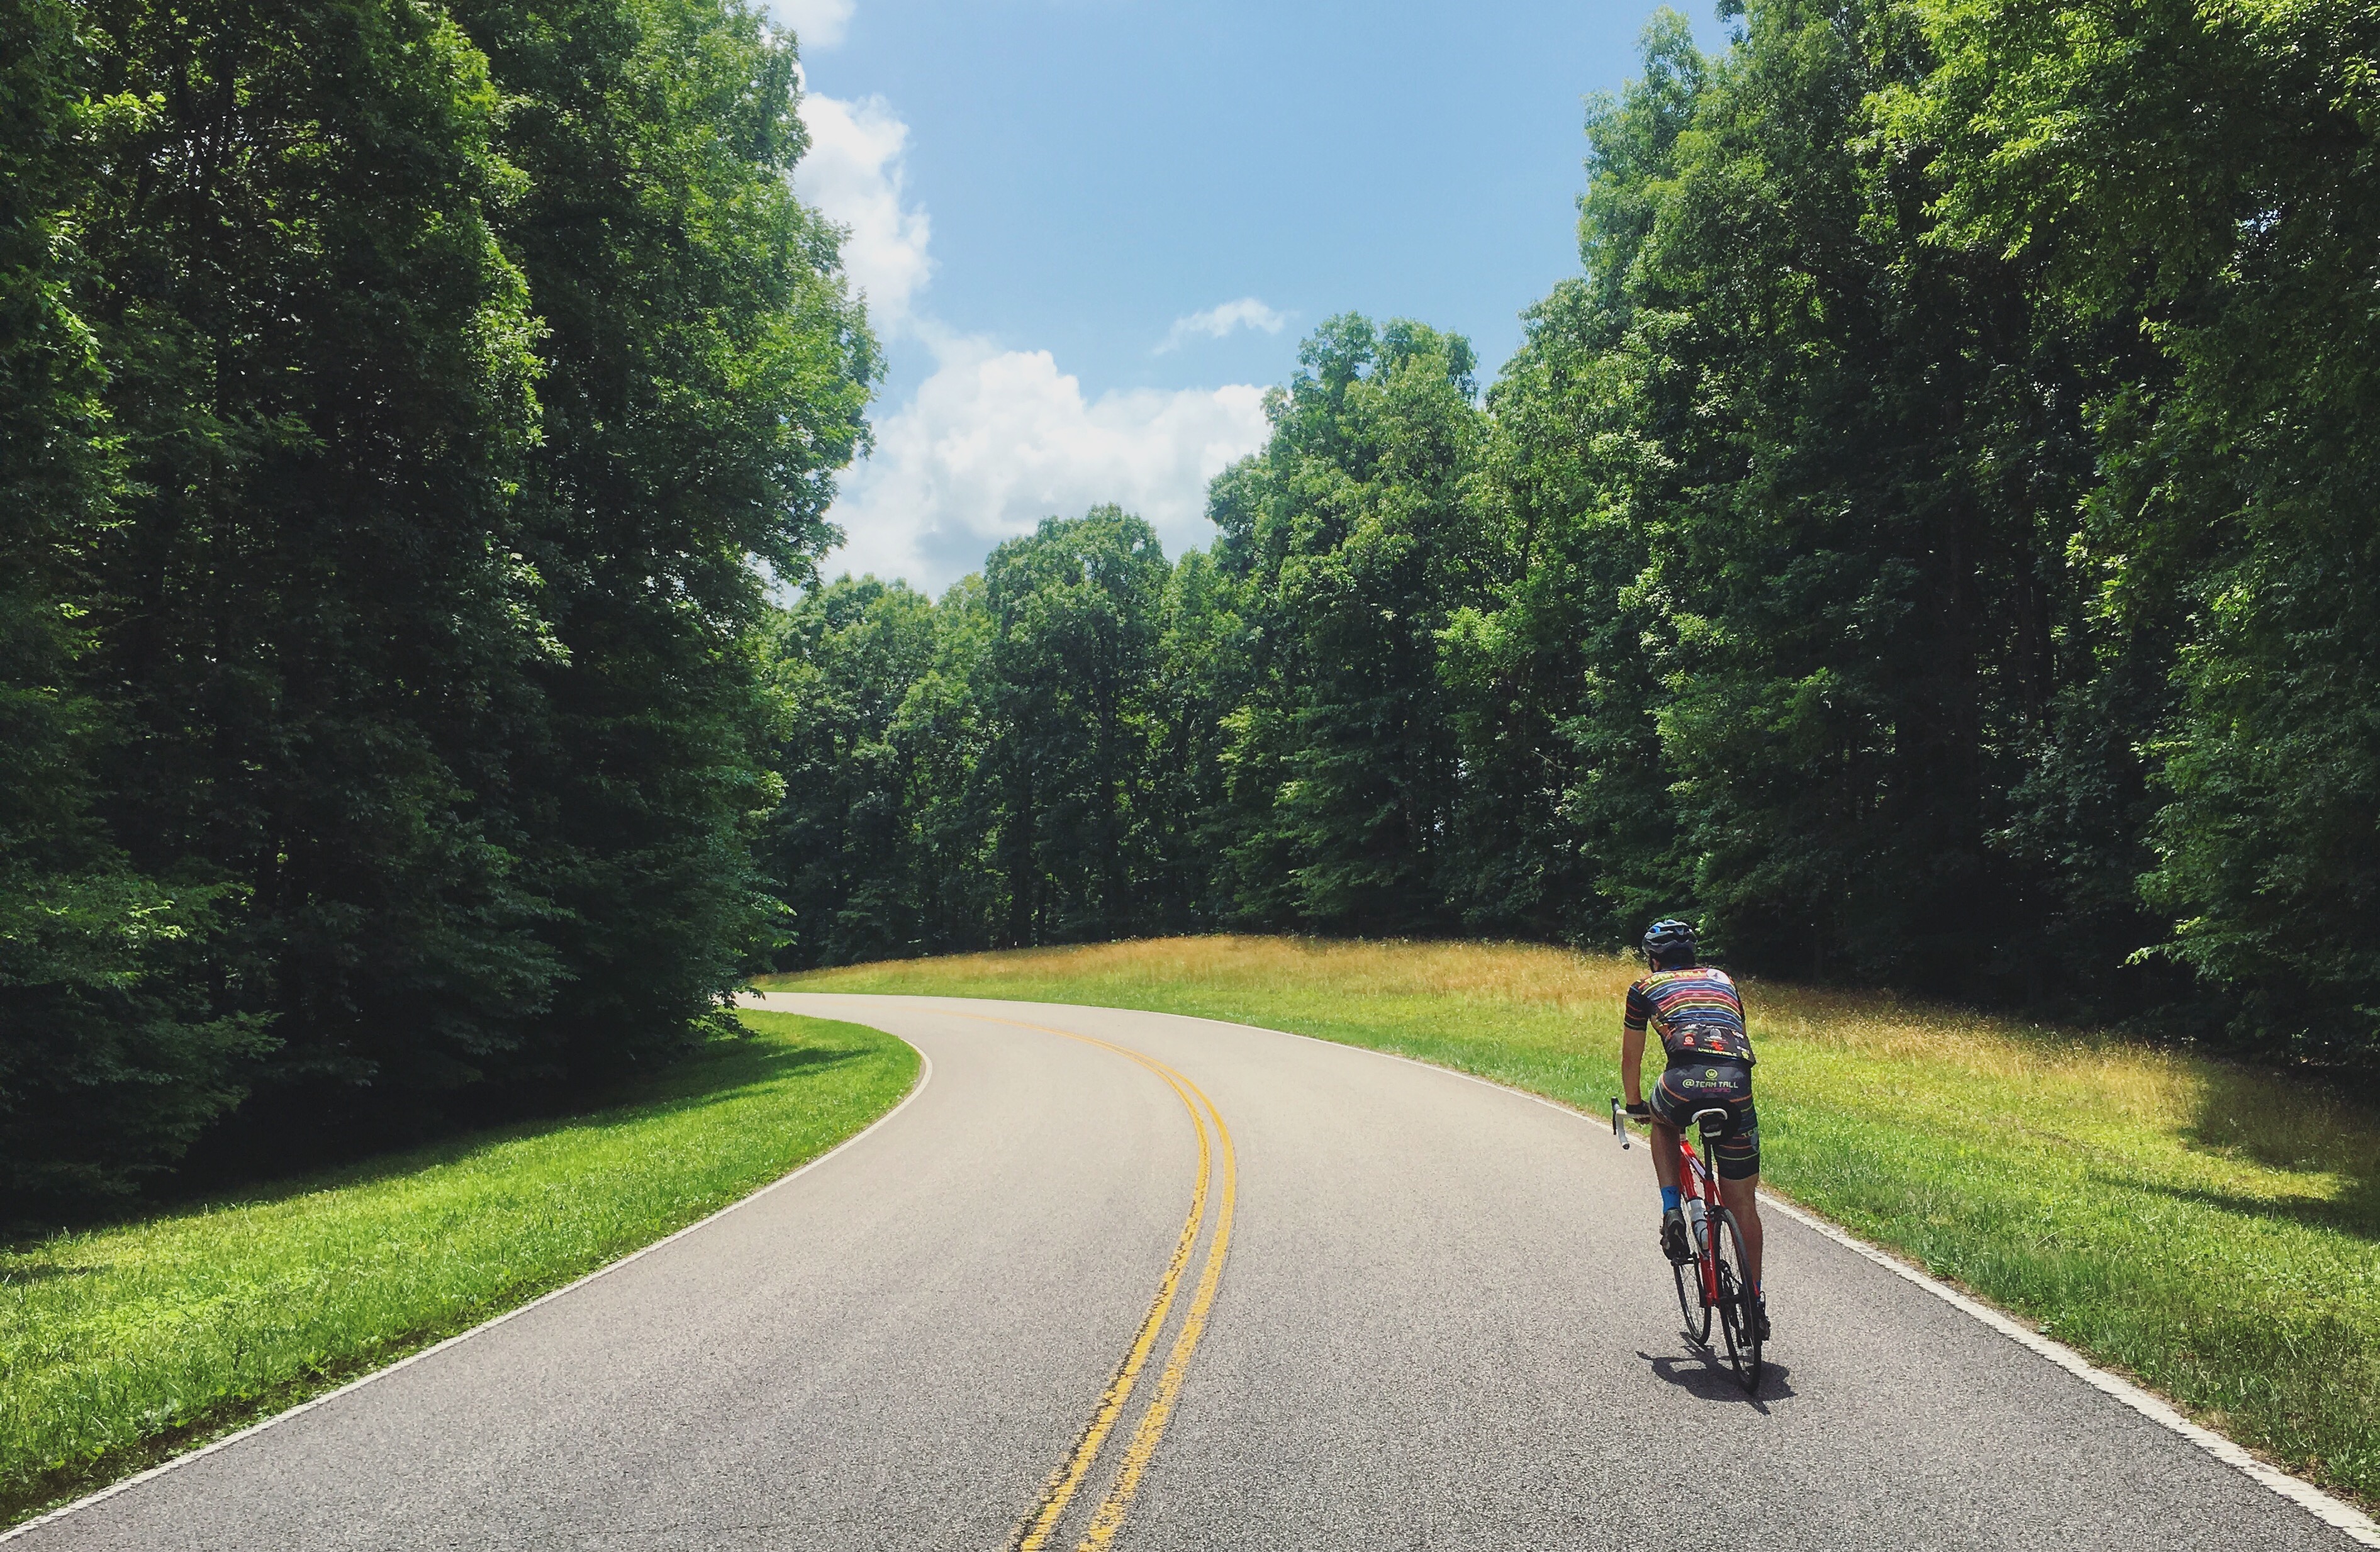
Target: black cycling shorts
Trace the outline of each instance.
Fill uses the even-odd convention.
[[[1648,1098],[1649,1107],[1658,1118],[1683,1131],[1697,1111],[1720,1107],[1728,1111],[1728,1120],[1715,1130],[1714,1154],[1718,1174],[1726,1179],[1743,1179],[1757,1176],[1761,1170],[1757,1117],[1752,1093],[1752,1069],[1735,1061],[1677,1063],[1668,1069]]]

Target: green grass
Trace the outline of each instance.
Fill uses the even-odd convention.
[[[1767,1183],[1863,1236],[2035,1323],[2105,1364],[2128,1373],[2243,1444],[2369,1508],[2380,1503],[2380,1114],[2313,1084],[2095,1035],[1865,995],[1754,983],[1746,990],[1757,1048]],[[986,996],[1131,1007],[1232,1019],[1403,1054],[1535,1091],[1598,1114],[1617,1087],[1618,1000],[1634,970],[1625,960],[1522,946],[1208,938],[877,964],[770,980],[773,988]],[[1791,1330],[1791,1290],[1777,1288],[1780,1321]]]
[[[917,1057],[905,1044],[872,1029],[783,1014],[746,1013],[750,1038],[722,1039],[660,1074],[618,1109],[483,1133],[146,1220],[63,1235],[0,1254],[0,1524],[143,1467],[175,1450],[305,1398],[526,1302],[735,1201],[853,1134],[892,1106],[917,1080]]]

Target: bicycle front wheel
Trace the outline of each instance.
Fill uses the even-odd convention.
[[[1748,1391],[1756,1390],[1760,1379],[1764,1344],[1755,1308],[1755,1293],[1748,1273],[1748,1262],[1739,1224],[1732,1212],[1721,1209],[1710,1249],[1718,1263],[1719,1324],[1732,1369]]]
[[[1712,1316],[1711,1307],[1703,1302],[1700,1259],[1691,1259],[1683,1263],[1672,1263],[1678,1300],[1684,1324],[1682,1334],[1697,1346],[1707,1346]]]

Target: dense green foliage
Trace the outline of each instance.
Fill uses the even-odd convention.
[[[15,1218],[132,1188],[191,1150],[212,1171],[403,1137],[683,1051],[758,954],[787,965],[1222,927],[1623,941],[1652,912],[1688,910],[1742,967],[2138,1018],[2275,1053],[2335,1061],[2380,1048],[2380,12],[2342,0],[1771,0],[1712,56],[1667,12],[1647,29],[1643,78],[1590,111],[1579,273],[1531,309],[1524,346],[1484,390],[1468,344],[1411,321],[1327,321],[1270,404],[1270,441],[1211,486],[1212,545],[1169,562],[1146,525],[1111,507],[1043,525],[943,598],[813,575],[877,364],[830,229],[788,191],[802,149],[792,46],[738,0],[0,0],[0,1190]]]
[[[817,588],[793,608],[774,648],[798,721],[770,867],[796,918],[783,965],[1228,926],[1374,934],[1459,931],[1617,943],[1657,911],[1689,910],[1740,966],[2136,1018],[2299,1057],[2380,1050],[2380,12],[2339,0],[1870,0],[1839,6],[1775,0],[1739,10],[1732,46],[1706,56],[1673,13],[1647,29],[1643,79],[1591,110],[1580,273],[1530,311],[1525,345],[1482,395],[1467,345],[1414,323],[1330,319],[1270,403],[1269,444],[1212,484],[1213,545],[1167,566],[1121,514],[1047,524],[937,603],[868,580]]]
[[[776,706],[747,642],[766,604],[755,556],[798,581],[827,545],[831,475],[856,449],[874,348],[841,279],[834,232],[793,199],[787,176],[801,150],[792,42],[724,0],[573,0],[538,11],[353,0],[231,0],[179,9],[143,0],[5,0],[0,53],[0,1195],[17,1214],[129,1187],[198,1141],[223,1168],[399,1135],[487,1109],[480,1096],[579,1082],[689,1049],[777,915],[755,887],[747,840],[778,792],[761,755]]]

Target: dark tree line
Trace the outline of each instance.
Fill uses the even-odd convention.
[[[578,1085],[685,1049],[776,928],[749,844],[778,791],[768,759],[777,704],[751,641],[768,608],[755,557],[798,579],[827,547],[831,474],[858,444],[874,348],[841,279],[834,235],[788,190],[801,151],[792,42],[724,0],[463,0],[443,6],[362,0],[0,0],[0,1193],[18,1214],[129,1189],[196,1144],[225,1160],[285,1160],[451,1122],[492,1097]]]
[[[2380,11],[2344,0],[1761,4],[1716,56],[1657,17],[1640,81],[1592,111],[1579,273],[1531,309],[1525,344],[1486,387],[1467,343],[1409,321],[1328,321],[1270,402],[1269,443],[1212,485],[1213,543],[1169,562],[1144,523],[1111,508],[1043,525],[939,600],[870,580],[817,583],[833,473],[858,447],[874,351],[828,228],[788,192],[801,151],[792,43],[727,0],[378,1],[0,0],[0,1190],[16,1218],[135,1189],[179,1158],[232,1170],[401,1137],[669,1059],[701,1034],[746,968],[1216,928],[1625,941],[1651,913],[1687,910],[1739,965],[2149,1022],[2275,1054],[2332,1061],[2380,1048]]]
[[[769,825],[762,860],[795,915],[786,964],[1220,927],[1626,941],[1652,913],[1688,910],[1737,964],[2147,1023],[2284,1056],[2334,1060],[2380,1048],[2380,10],[2342,0],[2283,6],[2140,0],[1778,2],[1735,10],[1732,46],[1706,56],[1673,14],[1648,28],[1643,78],[1591,112],[1580,273],[1531,310],[1525,345],[1482,394],[1468,345],[1416,324],[1334,318],[1306,342],[1264,448],[1212,485],[1213,544],[1166,564],[1148,527],[1113,509],[1043,525],[938,601],[867,579],[814,588],[777,624],[771,653],[792,709],[785,803]]]

